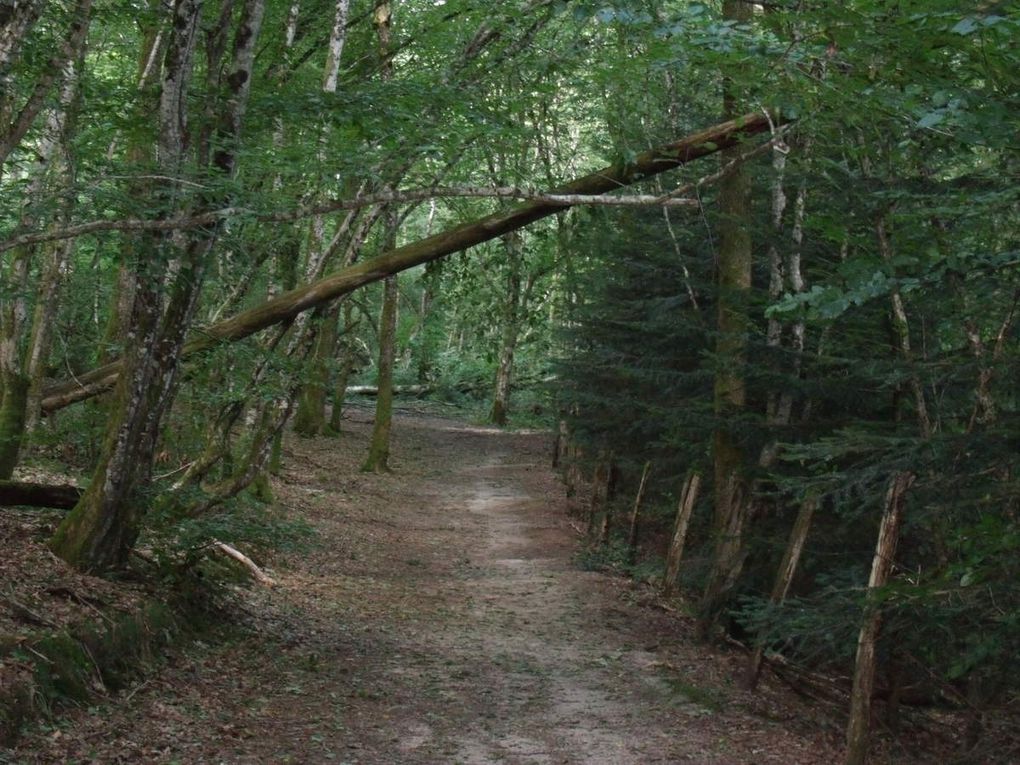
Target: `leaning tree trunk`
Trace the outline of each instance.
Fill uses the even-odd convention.
[[[877,640],[881,623],[881,612],[876,604],[869,602],[866,606],[864,618],[859,634],[847,735],[847,747],[845,765],[863,765],[867,760],[869,742],[871,707],[874,684]],[[868,598],[872,600],[876,591],[886,584],[892,570],[902,517],[904,497],[916,478],[912,473],[900,473],[893,477],[888,488],[879,534],[868,584]]]
[[[225,342],[235,342],[369,284],[413,267],[434,261],[496,238],[569,208],[571,203],[534,200],[380,254],[368,261],[340,269],[311,283],[293,289],[232,317],[203,328],[202,334],[189,342],[182,353],[187,356],[203,353]],[[610,166],[552,190],[556,195],[597,195],[613,192],[647,178],[737,145],[747,137],[769,130],[770,122],[762,113],[751,113],[688,136],[675,142],[641,154],[625,166]],[[119,359],[77,376],[75,380],[57,384],[47,390],[42,409],[49,413],[112,389],[124,365]]]
[[[714,387],[714,407],[719,422],[713,435],[715,522],[715,551],[707,585],[701,602],[698,629],[703,638],[708,636],[719,620],[742,568],[744,556],[744,536],[748,507],[744,477],[744,454],[732,427],[725,420],[732,421],[746,406],[746,387],[743,370],[746,355],[748,322],[747,301],[751,286],[752,265],[751,230],[751,176],[748,168],[738,162],[720,183],[719,204],[722,218],[719,236],[716,367]],[[724,0],[723,15],[728,20],[745,23],[753,19],[753,6],[741,0]],[[725,117],[737,114],[737,87],[729,79],[725,85],[724,100]],[[735,159],[740,150],[733,147],[722,152],[723,163]]]

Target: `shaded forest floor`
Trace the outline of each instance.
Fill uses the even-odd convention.
[[[580,569],[574,562],[579,540],[571,528],[562,486],[548,467],[549,440],[546,434],[501,432],[421,415],[399,414],[394,429],[392,475],[359,474],[370,431],[369,413],[354,409],[341,439],[288,439],[284,472],[275,486],[279,503],[315,528],[320,538],[311,550],[268,562],[278,586],[243,591],[230,617],[245,622],[232,640],[191,646],[139,684],[91,708],[75,710],[57,724],[30,730],[15,750],[0,753],[0,762],[39,763],[635,763],[829,763],[839,761],[841,733],[837,725],[769,679],[755,696],[734,687],[743,656],[695,644],[688,619],[656,606],[652,591],[617,577]]]

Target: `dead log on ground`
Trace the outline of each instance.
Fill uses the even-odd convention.
[[[36,483],[4,480],[0,482],[0,506],[28,506],[61,509],[71,509],[76,505],[84,490],[72,485],[51,485]]]

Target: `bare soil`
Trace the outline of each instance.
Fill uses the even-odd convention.
[[[368,412],[355,410],[341,439],[289,439],[284,472],[275,487],[280,504],[315,527],[320,541],[312,550],[267,562],[278,586],[245,591],[229,618],[244,620],[238,639],[183,651],[145,681],[92,708],[76,710],[57,725],[37,728],[4,757],[19,763],[507,763],[712,763],[742,765],[830,763],[840,761],[840,731],[814,710],[768,680],[755,696],[735,688],[742,655],[708,648],[693,642],[689,620],[659,605],[649,589],[606,574],[583,570],[573,561],[580,541],[570,525],[562,486],[547,465],[551,444],[546,434],[503,432],[425,416],[400,415],[395,425],[391,475],[358,473],[369,440]]]

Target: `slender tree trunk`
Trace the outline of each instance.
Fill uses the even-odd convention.
[[[503,237],[504,249],[509,268],[504,307],[499,358],[495,382],[492,408],[490,414],[490,421],[496,425],[503,426],[507,424],[509,410],[514,358],[520,330],[522,279],[522,238],[519,232],[513,232]]]
[[[393,371],[396,352],[396,326],[398,298],[398,287],[397,276],[386,278],[384,285],[383,303],[380,325],[379,356],[377,383],[378,391],[373,431],[367,459],[362,468],[365,472],[389,472],[390,433],[392,420],[393,392]]]
[[[640,523],[640,515],[646,487],[652,464],[649,460],[645,465],[642,473],[632,510],[630,521],[628,537],[628,555],[632,563],[636,560],[637,554]]]
[[[9,479],[17,463],[30,417],[30,388],[35,390],[34,400],[38,403],[42,382],[42,368],[48,353],[49,327],[56,305],[56,289],[61,276],[62,264],[55,253],[66,252],[70,243],[51,243],[43,249],[50,256],[42,269],[43,274],[37,289],[33,322],[29,323],[28,298],[30,288],[31,262],[39,257],[37,245],[26,245],[13,250],[7,277],[5,295],[0,295],[0,428],[0,479]],[[78,90],[80,61],[66,61],[58,103],[48,114],[42,134],[35,148],[36,159],[29,171],[29,180],[26,190],[27,201],[21,220],[22,227],[32,227],[37,222],[34,208],[42,203],[51,176],[57,176],[65,190],[71,187],[69,158],[62,155],[66,146],[65,130]],[[69,213],[70,195],[65,193],[55,224],[59,224]]]
[[[600,519],[609,512],[609,506],[614,468],[614,455],[611,451],[602,454],[596,464],[593,474],[587,512],[588,522],[588,534],[591,535]]]
[[[721,420],[713,436],[715,531],[716,541],[714,559],[700,608],[699,633],[706,638],[715,627],[741,571],[744,557],[743,540],[748,511],[744,474],[744,454],[731,426],[727,423],[744,409],[746,402],[744,371],[748,327],[747,302],[751,287],[752,262],[751,231],[751,178],[749,169],[738,162],[720,183],[719,202],[722,219],[719,231],[716,369],[714,387],[715,416]],[[742,23],[753,19],[753,5],[742,0],[723,0],[723,18]],[[738,113],[738,89],[728,77],[724,89],[724,115],[730,118]],[[721,153],[724,164],[739,156],[740,148],[730,148]]]
[[[868,757],[871,709],[876,663],[876,646],[881,623],[881,612],[877,605],[870,601],[866,607],[863,623],[859,634],[847,735],[847,745],[845,765],[864,765]],[[869,602],[874,596],[876,591],[887,583],[892,570],[902,517],[904,497],[916,477],[910,473],[900,473],[893,477],[888,489],[875,552],[868,584]]]
[[[663,592],[667,597],[675,594],[678,588],[680,569],[689,528],[690,521],[700,488],[701,476],[699,472],[691,472],[685,480],[679,500],[674,530],[666,561],[663,579]]]
[[[817,500],[811,496],[802,502],[792,529],[788,543],[778,570],[769,601],[775,605],[783,602],[789,592],[811,525],[812,518],[817,506]],[[751,690],[756,687],[759,679],[764,655],[764,646],[759,643],[751,655],[748,666],[746,682],[746,687]]]
[[[70,62],[78,61],[84,49],[87,35],[92,16],[92,0],[77,0],[73,10],[70,25],[63,43],[47,63],[28,98],[8,124],[6,120],[0,127],[0,169],[14,150],[18,147],[34,123],[38,115],[45,106],[51,90]],[[23,27],[20,36],[26,34],[31,25]],[[3,45],[5,36],[4,31],[0,35],[0,45]],[[5,54],[0,50],[0,56]],[[5,93],[0,98],[6,98]]]
[[[353,319],[353,307],[348,299],[343,301],[344,328],[343,333],[339,346],[339,365],[333,395],[333,403],[328,431],[329,435],[338,435],[341,431],[341,426],[345,400],[350,378],[353,372],[355,360],[354,341],[354,333],[358,324]]]
[[[926,440],[932,436],[933,428],[928,410],[921,380],[914,367],[914,360],[910,337],[909,324],[901,293],[895,285],[891,293],[891,303],[894,326],[901,356],[910,369],[909,380],[915,403],[915,410],[921,437]],[[887,263],[891,263],[893,255],[892,248],[887,232],[884,218],[880,218],[876,225],[876,232],[880,253]]]

